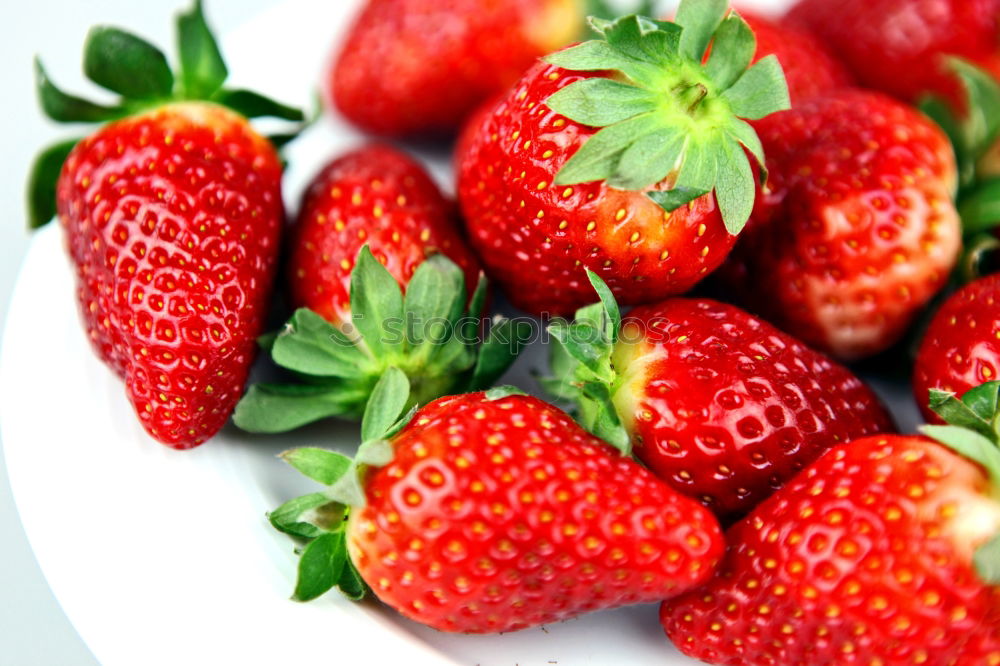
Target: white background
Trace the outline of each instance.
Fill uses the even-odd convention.
[[[188,4],[185,0],[3,0],[0,4],[0,95],[4,125],[0,133],[0,211],[0,323],[5,324],[11,290],[29,237],[25,227],[24,183],[34,152],[61,136],[69,136],[74,128],[59,127],[46,121],[38,110],[33,89],[32,58],[38,53],[56,82],[70,91],[91,91],[80,73],[81,48],[89,25],[109,23],[127,27],[153,41],[173,56],[173,15]],[[47,586],[28,545],[15,510],[2,457],[0,458],[0,664],[7,666],[94,666],[96,662],[64,616]],[[205,8],[213,25],[220,34],[241,24],[247,18],[280,0],[208,0]]]

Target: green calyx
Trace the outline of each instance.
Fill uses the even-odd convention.
[[[326,487],[323,491],[311,493],[285,503],[268,515],[272,526],[303,544],[301,551],[293,600],[310,602],[336,586],[351,600],[361,600],[369,590],[349,559],[345,535],[350,509],[365,506],[364,480],[367,468],[386,466],[393,459],[392,437],[406,426],[412,417],[414,410],[403,414],[409,399],[409,383],[405,375],[397,368],[388,368],[375,386],[362,421],[362,442],[354,459],[334,451],[315,448],[301,448],[285,452],[280,456],[299,472]]]
[[[138,36],[116,27],[99,26],[90,30],[84,48],[83,70],[88,79],[118,97],[112,104],[98,104],[63,91],[52,82],[39,59],[35,60],[36,89],[42,111],[52,120],[62,123],[103,123],[138,114],[171,103],[187,101],[205,101],[223,105],[248,118],[271,117],[297,123],[295,133],[279,135],[276,145],[283,143],[306,127],[308,123],[302,111],[284,105],[252,91],[222,87],[229,73],[215,38],[205,20],[200,0],[195,0],[193,8],[177,17],[179,67],[175,73],[162,51]],[[44,151],[37,160],[29,176],[28,205],[30,228],[37,228],[49,222],[55,214],[55,185],[63,162],[77,140],[62,142]]]
[[[970,62],[950,55],[946,60],[947,65],[961,86],[965,96],[965,113],[958,114],[949,101],[931,95],[921,101],[920,108],[940,126],[950,139],[955,152],[959,169],[958,211],[962,221],[966,244],[959,278],[964,282],[970,282],[995,270],[999,252],[995,243],[997,230],[1000,226],[1000,177],[993,175],[996,170],[995,164],[981,170],[984,160],[1000,139],[1000,85],[992,75]]]
[[[550,352],[551,377],[539,379],[544,389],[555,398],[572,402],[576,407],[576,419],[588,431],[606,441],[626,455],[631,455],[631,438],[612,401],[619,377],[612,363],[614,348],[621,330],[622,320],[620,310],[611,291],[599,276],[588,270],[587,274],[600,299],[597,303],[578,310],[574,321],[554,320],[548,329],[553,341]]]
[[[974,186],[977,179],[977,164],[1000,137],[1000,86],[992,75],[970,62],[959,57],[947,56],[946,64],[961,85],[966,99],[966,109],[964,114],[958,114],[950,102],[935,96],[926,96],[920,103],[921,110],[939,125],[951,140],[958,159],[961,189],[965,190]]]
[[[529,323],[497,319],[484,338],[482,321],[487,289],[486,278],[481,278],[468,307],[464,272],[444,255],[434,255],[418,267],[408,284],[405,296],[396,280],[365,246],[360,252],[351,277],[351,324],[342,330],[306,308],[296,312],[283,331],[265,340],[274,362],[301,380],[291,384],[259,384],[252,386],[236,408],[233,419],[238,427],[253,433],[281,433],[330,417],[358,419],[370,404],[377,383],[391,367],[399,370],[406,381],[410,407],[445,395],[486,389],[496,382],[517,357],[530,336]]]
[[[756,160],[762,179],[766,177],[763,149],[755,130],[744,120],[755,120],[790,107],[787,85],[777,59],[771,55],[752,65],[757,40],[744,20],[729,10],[727,0],[683,0],[675,24],[634,15],[612,21],[591,17],[591,26],[601,37],[548,56],[546,62],[571,71],[614,71],[613,78],[588,78],[565,87],[547,99],[548,107],[580,124],[602,128],[577,151],[556,177],[556,184],[567,185],[604,180],[617,189],[643,191],[667,182],[669,189],[648,191],[648,197],[669,212],[714,191],[726,228],[734,235],[742,231],[753,209],[756,185],[747,152]]]
[[[983,467],[989,476],[995,495],[1000,495],[1000,380],[984,384],[971,390],[959,399],[954,393],[935,390],[930,391],[930,406],[948,425],[928,425],[921,428],[921,432]],[[989,584],[1000,585],[1000,533],[980,548],[975,555],[975,564],[980,577]]]

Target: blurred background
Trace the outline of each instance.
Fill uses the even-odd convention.
[[[33,0],[33,2],[0,2],[0,76],[4,100],[3,117],[7,127],[0,134],[0,152],[4,161],[0,183],[0,210],[5,211],[0,226],[0,326],[5,326],[11,291],[29,241],[24,212],[24,185],[29,166],[37,150],[73,130],[47,122],[38,110],[33,88],[33,56],[40,55],[57,83],[69,90],[92,90],[80,71],[81,49],[89,25],[107,23],[122,25],[172,52],[174,13],[190,4],[185,0]],[[0,580],[0,661],[5,666],[93,666],[97,664],[64,615],[36,563],[15,510],[3,459],[0,455],[0,542],[3,552]],[[225,34],[255,14],[280,2],[276,0],[220,0],[207,3],[207,16],[219,34]]]

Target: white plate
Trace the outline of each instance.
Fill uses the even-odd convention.
[[[492,665],[691,664],[670,646],[660,630],[655,604],[601,613],[553,626],[494,637],[468,637],[437,633],[406,620],[374,602],[354,605],[334,593],[305,606],[289,601],[296,561],[290,540],[270,528],[263,515],[286,499],[313,490],[313,486],[273,456],[294,445],[351,446],[356,440],[356,427],[335,421],[282,437],[250,437],[230,427],[208,444],[190,453],[176,453],[150,440],[137,423],[119,381],[91,354],[77,318],[73,284],[59,229],[54,224],[35,235],[14,294],[0,362],[0,423],[11,483],[25,529],[47,579],[75,627],[103,666],[335,664],[377,663]],[[235,83],[263,90],[277,98],[307,105],[334,41],[358,3],[345,0],[293,0],[249,22],[224,41]],[[361,141],[349,127],[327,119],[291,149],[287,191],[292,209],[302,185],[327,158]],[[508,379],[530,387],[529,370],[543,366],[540,349],[533,348]],[[451,181],[446,154],[421,154],[443,184]],[[901,422],[911,424],[914,413],[904,393],[898,404],[906,407]],[[744,5],[775,7],[782,0],[748,2]]]

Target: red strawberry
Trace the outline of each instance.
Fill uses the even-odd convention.
[[[537,58],[570,42],[583,28],[584,2],[580,0],[369,0],[356,20],[329,73],[329,95],[332,103],[352,122],[366,130],[385,135],[451,134],[477,105],[511,85]]]
[[[1000,378],[1000,275],[993,275],[971,283],[949,298],[935,315],[925,335],[916,363],[913,382],[916,400],[930,422],[940,422],[929,406],[929,392],[933,389],[962,394],[979,385]]]
[[[388,146],[370,145],[331,161],[314,179],[305,194],[291,246],[289,278],[295,307],[308,307],[337,325],[350,321],[350,277],[359,251],[365,244],[404,288],[418,266],[429,256],[441,253],[462,267],[470,293],[477,285],[480,268],[458,233],[452,204],[446,200],[421,166],[404,154]]]
[[[1000,0],[848,0],[834,4],[824,0],[801,0],[790,12],[786,22],[812,31],[836,53],[864,86],[890,94],[908,103],[918,103],[950,133],[959,157],[963,186],[971,185],[976,178],[986,179],[1000,174],[1000,121],[996,121],[1000,108]]]
[[[360,473],[337,454],[309,449],[290,452],[284,457],[301,471],[334,488],[287,504],[271,515],[278,529],[312,540],[303,552],[296,597],[307,601],[335,585],[356,598],[358,575],[383,602],[411,619],[443,631],[473,633],[506,632],[558,621],[586,612],[669,597],[699,585],[710,577],[724,549],[720,527],[708,511],[667,487],[648,472],[578,426],[561,411],[537,399],[505,389],[441,399],[416,412],[408,425],[391,427],[407,396],[386,397],[390,384],[405,390],[405,378],[387,373],[372,400],[384,408],[365,413],[365,440],[357,458],[369,465]],[[352,506],[345,524],[342,508],[329,504],[333,496]]]
[[[325,167],[307,190],[293,240],[289,268],[294,305],[299,308],[282,331],[268,343],[274,362],[306,381],[292,384],[259,384],[252,386],[233,414],[236,425],[250,432],[280,433],[329,417],[360,418],[379,378],[392,366],[401,369],[409,379],[413,404],[425,404],[443,395],[484,389],[493,385],[516,358],[533,331],[528,322],[494,319],[487,335],[482,335],[488,285],[455,227],[453,209],[421,167],[405,155],[391,148],[374,145],[348,154]]]
[[[550,329],[560,346],[553,358],[555,379],[545,383],[556,395],[576,401],[584,427],[633,454],[673,488],[702,502],[727,523],[744,515],[834,445],[862,436],[893,431],[892,421],[874,394],[847,370],[770,325],[733,306],[707,300],[674,299],[633,310],[620,325],[615,324],[620,315],[602,284],[596,283],[609,307],[600,318],[589,308],[581,312],[573,328],[557,323]],[[612,322],[609,338],[600,328],[605,322]]]
[[[179,20],[183,68],[177,83],[161,52],[137,37],[110,27],[92,30],[86,50],[85,71],[95,82],[124,96],[118,107],[101,107],[60,92],[39,68],[39,92],[44,109],[57,121],[93,121],[121,117],[76,144],[62,144],[44,154],[33,177],[34,220],[41,225],[51,216],[53,191],[77,276],[78,296],[87,332],[100,357],[124,379],[127,393],[148,433],[168,446],[184,450],[201,444],[223,426],[242,391],[265,315],[276,261],[283,215],[280,185],[282,167],[273,146],[250,127],[247,118],[218,104],[249,114],[301,119],[301,114],[252,93],[221,89],[226,69],[197,5]]]
[[[955,55],[972,61],[1000,77],[1000,0],[839,0],[800,0],[788,14],[787,22],[808,29],[821,38],[865,87],[886,92],[912,104],[929,93],[948,97],[961,109],[964,98],[957,80],[948,68],[944,56]]]
[[[888,348],[904,334],[916,316],[946,281],[960,249],[960,224],[951,199],[956,180],[955,162],[950,145],[943,133],[917,112],[878,94],[848,90],[809,100],[790,111],[757,123],[772,175],[748,229],[722,276],[724,283],[748,305],[808,344],[847,361],[872,355]]]
[[[709,663],[727,666],[849,664],[892,666],[923,664],[928,666],[1000,664],[1000,454],[995,440],[952,425],[929,431],[948,443],[976,437],[986,444],[977,460],[967,459],[923,437],[873,437],[838,446],[726,534],[731,545],[721,572],[707,587],[662,605],[661,620],[668,636],[686,654]],[[997,386],[990,388],[995,406]]]
[[[530,311],[568,314],[592,298],[582,267],[588,267],[601,275],[624,304],[646,303],[688,290],[722,263],[752,209],[754,176],[745,150],[762,160],[753,129],[740,118],[759,118],[788,106],[787,91],[775,57],[767,57],[748,69],[755,44],[751,30],[739,17],[714,3],[684,0],[676,25],[633,16],[613,22],[593,21],[601,38],[549,56],[529,71],[506,98],[464,138],[459,163],[459,196],[471,240],[487,268],[515,304]],[[700,64],[710,41],[713,49],[706,65]],[[608,70],[624,75],[611,79]]]

